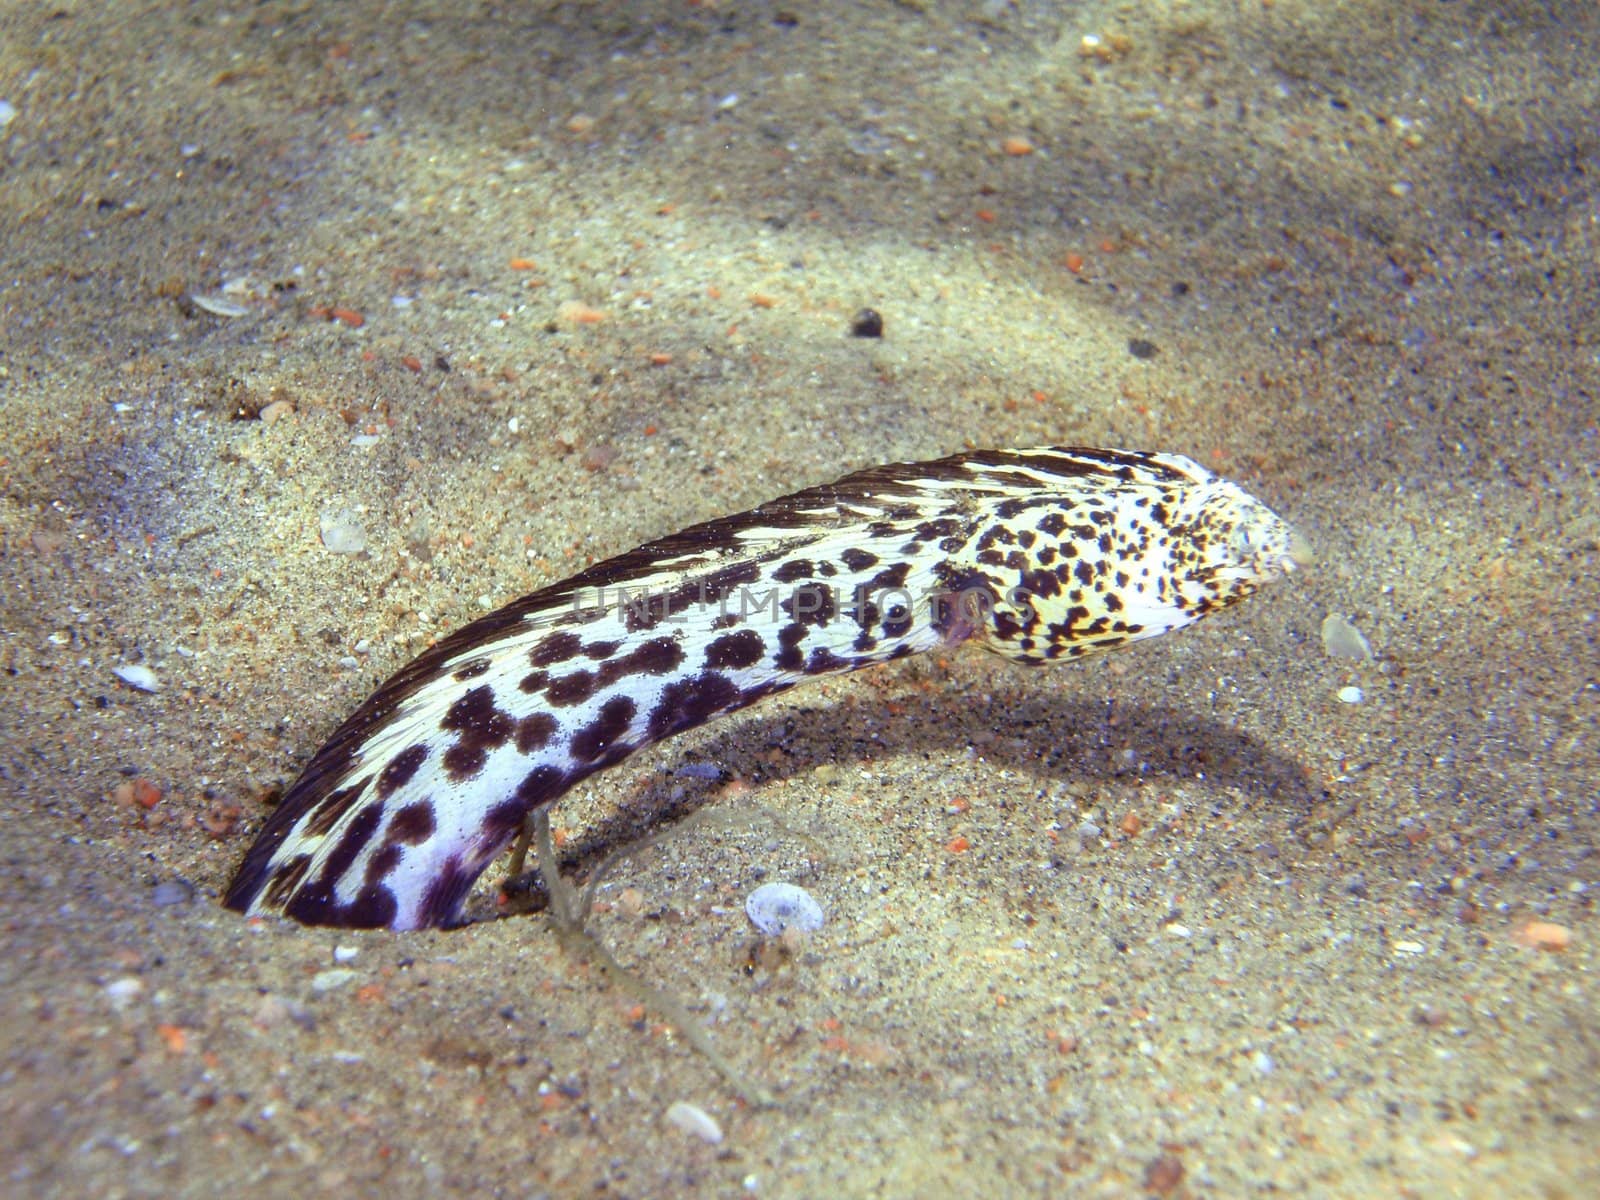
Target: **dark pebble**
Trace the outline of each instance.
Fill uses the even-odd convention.
[[[852,320],[850,330],[852,336],[863,338],[880,338],[883,333],[883,320],[881,316],[876,310],[869,308],[864,308],[857,313]]]
[[[1136,358],[1146,360],[1154,358],[1158,352],[1158,347],[1151,341],[1135,337],[1128,342],[1129,353]]]

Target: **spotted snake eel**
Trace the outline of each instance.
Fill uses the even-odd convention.
[[[283,914],[307,924],[408,929],[456,924],[473,883],[537,813],[584,778],[658,741],[805,681],[967,641],[1025,666],[1066,660],[1168,632],[1235,602],[1308,559],[1305,545],[1277,515],[1236,486],[1180,455],[1054,446],[969,452],[933,461],[879,466],[654,541],[513,602],[447,636],[384,683],[333,734],[271,813],[225,895],[226,906],[250,914]]]

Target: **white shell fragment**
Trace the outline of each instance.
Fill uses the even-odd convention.
[[[665,1111],[666,1120],[683,1132],[694,1136],[711,1145],[720,1145],[724,1136],[719,1124],[713,1117],[698,1106],[682,1101],[676,1101]]]
[[[751,921],[763,935],[778,936],[792,928],[804,933],[812,933],[820,929],[824,922],[824,914],[820,905],[804,888],[788,883],[768,883],[757,888],[746,898],[745,911]]]
[[[153,670],[146,666],[136,664],[132,665],[123,665],[112,668],[112,673],[126,685],[136,690],[151,693],[159,691],[161,687],[160,681]]]
[[[189,298],[196,307],[215,316],[226,318],[238,318],[250,315],[250,309],[223,297],[192,293]]]
[[[1370,643],[1357,627],[1341,615],[1331,613],[1324,618],[1321,627],[1321,636],[1325,652],[1329,657],[1369,662],[1373,659]]]
[[[144,990],[144,984],[137,978],[130,976],[114,980],[104,986],[103,990],[112,1008],[118,1011],[124,1010],[137,1000]]]
[[[322,543],[330,551],[341,554],[356,554],[363,551],[367,544],[366,532],[354,510],[347,508],[339,508],[326,511],[321,515],[319,523]]]
[[[358,978],[358,972],[344,968],[329,968],[318,972],[311,980],[311,988],[314,993],[323,994],[343,987]]]

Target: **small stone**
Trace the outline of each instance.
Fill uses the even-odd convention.
[[[559,322],[566,325],[593,325],[604,321],[607,316],[606,312],[575,299],[571,299],[560,304],[557,310],[556,317]]]
[[[1321,636],[1325,653],[1330,657],[1371,663],[1374,657],[1368,640],[1355,625],[1339,614],[1329,613],[1321,623]]]
[[[1163,1154],[1151,1160],[1146,1164],[1143,1181],[1144,1191],[1160,1196],[1164,1196],[1174,1193],[1182,1183],[1185,1176],[1185,1168],[1180,1158],[1171,1154]]]
[[[757,888],[746,898],[745,913],[760,932],[768,936],[780,936],[792,927],[803,933],[814,933],[824,924],[824,913],[817,901],[804,889],[790,883],[768,883]]]
[[[1127,347],[1130,354],[1137,359],[1144,360],[1150,360],[1157,356],[1159,349],[1155,343],[1147,339],[1139,338],[1134,338],[1129,340]]]
[[[366,549],[367,535],[354,510],[349,508],[339,508],[325,511],[320,518],[320,536],[325,547],[332,552],[342,554],[358,554]]]
[[[333,953],[334,961],[341,964],[353,961],[359,955],[359,947],[340,945],[334,948]]]
[[[883,319],[877,311],[871,308],[863,308],[856,313],[851,322],[850,331],[852,336],[860,338],[881,338],[883,334]]]
[[[144,986],[141,980],[131,976],[117,979],[105,985],[104,991],[112,1007],[118,1011],[124,1010],[137,1000],[144,990]]]
[[[268,993],[260,998],[251,1016],[252,1023],[264,1030],[276,1028],[290,1021],[307,1031],[315,1027],[315,1018],[303,1005],[276,994]]]
[[[232,319],[249,315],[249,309],[221,296],[198,294],[192,294],[188,297],[194,307],[216,316]]]
[[[151,900],[152,904],[158,907],[170,907],[188,903],[193,900],[195,893],[193,886],[184,880],[174,879],[160,882],[152,889]]]
[[[723,1132],[715,1119],[700,1107],[683,1101],[676,1101],[665,1112],[667,1121],[682,1131],[696,1137],[710,1145],[720,1145],[724,1138]]]
[[[1353,685],[1348,685],[1339,689],[1336,695],[1338,700],[1343,703],[1352,705],[1361,703],[1364,699],[1364,692],[1360,687]]]
[[[1518,938],[1524,945],[1547,951],[1562,951],[1568,948],[1572,939],[1571,930],[1567,927],[1556,923],[1544,921],[1531,921],[1519,931]]]
[[[148,693],[155,693],[161,689],[161,683],[153,670],[146,666],[138,664],[115,666],[111,672],[127,686],[136,690]]]
[[[319,972],[310,980],[313,993],[322,994],[342,988],[358,978],[357,971],[341,968],[331,968]]]

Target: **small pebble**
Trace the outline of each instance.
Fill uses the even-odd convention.
[[[365,550],[367,543],[367,535],[355,512],[347,508],[325,511],[320,518],[320,536],[325,547],[332,552],[342,554],[356,554]]]
[[[666,1120],[682,1131],[698,1138],[710,1145],[720,1145],[724,1137],[723,1132],[715,1119],[698,1106],[681,1101],[672,1104],[665,1112]]]
[[[151,693],[159,691],[161,687],[160,681],[153,670],[146,666],[134,664],[114,667],[111,672],[126,685],[136,690]]]
[[[712,763],[704,762],[688,762],[681,765],[674,773],[678,776],[706,780],[719,780],[723,774],[721,768]]]
[[[1343,703],[1352,705],[1361,703],[1364,698],[1364,692],[1359,686],[1349,685],[1339,689],[1336,695],[1338,700]]]
[[[1141,360],[1148,360],[1157,356],[1159,350],[1154,342],[1142,338],[1129,339],[1127,346],[1130,355]]]
[[[167,907],[190,903],[194,899],[195,891],[192,885],[182,880],[175,879],[163,881],[152,889],[151,900],[154,905],[160,907]]]
[[[194,306],[215,316],[226,318],[237,318],[249,315],[250,309],[219,296],[211,296],[192,293],[189,298]]]
[[[746,899],[745,910],[748,917],[760,932],[768,936],[780,936],[792,927],[802,933],[814,933],[824,924],[824,913],[817,901],[804,889],[790,883],[769,883],[756,888]]]
[[[142,981],[134,977],[124,977],[105,984],[104,991],[113,1008],[119,1011],[126,1009],[142,994],[144,987]]]
[[[359,947],[341,945],[335,947],[333,951],[334,961],[341,964],[353,961],[359,955]]]
[[[862,308],[852,319],[850,330],[852,336],[860,338],[881,338],[883,333],[883,318],[877,311],[871,308]]]
[[[559,322],[569,325],[590,325],[599,323],[605,320],[607,315],[604,311],[593,307],[581,301],[573,299],[562,302],[557,309],[556,318]]]
[[[308,1030],[315,1027],[315,1018],[305,1006],[276,994],[269,993],[261,997],[251,1016],[252,1023],[262,1029],[272,1029],[289,1022]]]
[[[0,100],[0,128],[3,128],[10,124],[16,115],[16,108],[9,102],[4,100]]]
[[[1321,623],[1321,636],[1325,652],[1329,657],[1369,662],[1374,658],[1368,640],[1355,625],[1339,614],[1329,613]]]
[[[1520,930],[1519,939],[1525,944],[1538,949],[1550,951],[1561,951],[1568,948],[1572,939],[1572,932],[1567,926],[1545,921],[1531,921]]]
[[[359,977],[356,971],[343,968],[330,968],[317,973],[311,980],[312,992],[320,994],[330,992],[345,986]]]

